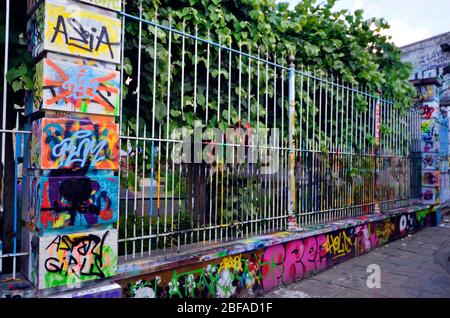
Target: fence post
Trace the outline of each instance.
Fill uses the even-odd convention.
[[[295,98],[295,64],[294,66],[295,57],[291,55],[288,57],[289,73],[288,80],[289,78],[289,87],[288,85],[289,93],[289,131],[288,135],[289,141],[289,157],[288,190],[288,231],[295,231],[302,230],[298,224],[295,217],[295,201],[296,185],[295,162],[295,151],[296,147],[295,140],[295,105],[296,107]]]
[[[117,16],[122,4],[116,1],[95,1],[96,5],[88,1],[47,1],[28,1],[28,47],[36,63],[34,95],[29,95],[25,110],[32,132],[28,142],[23,170],[26,182],[22,185],[23,191],[22,220],[24,225],[22,243],[30,252],[29,258],[23,259],[22,270],[31,283],[42,293],[47,294],[57,290],[51,288],[58,287],[65,290],[80,288],[88,281],[96,281],[116,275],[118,259],[118,230],[113,227],[118,220],[119,186],[117,173],[120,155],[119,142],[119,125],[115,122],[119,112],[122,86],[117,68],[121,60],[121,21]],[[87,51],[85,47],[75,45],[68,39],[77,39],[78,26],[97,49]],[[48,91],[48,83],[53,83],[52,92]]]
[[[381,140],[380,136],[381,120],[381,106],[380,104],[381,94],[382,93],[378,92],[377,97],[375,108],[375,133],[376,143],[374,151],[375,171],[374,177],[375,181],[374,187],[375,186],[374,192],[375,198],[375,203],[374,210],[375,214],[381,214],[380,193],[381,190],[379,186],[380,185],[379,174],[380,167],[382,163],[379,161],[383,160],[380,155],[380,144]]]

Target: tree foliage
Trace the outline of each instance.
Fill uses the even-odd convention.
[[[273,0],[182,0],[178,1],[164,0],[143,1],[142,18],[147,20],[206,39],[287,66],[286,57],[294,55],[296,69],[312,69],[320,76],[363,89],[374,95],[379,93],[395,102],[395,107],[404,110],[410,107],[415,91],[408,79],[412,66],[401,62],[401,51],[381,33],[390,27],[384,19],[364,19],[362,9],[352,13],[347,10],[335,10],[335,0],[319,3],[315,0],[301,1],[292,11],[286,3],[277,3]],[[139,22],[127,19],[125,41],[127,45],[125,52],[125,73],[134,80],[126,88],[131,94],[126,94],[124,113],[125,119],[130,123],[131,131],[135,131],[137,78],[140,74],[141,87],[140,91],[141,111],[140,135],[152,125],[152,100],[155,93],[156,126],[162,125],[162,137],[174,128],[182,126],[192,127],[195,119],[208,119],[204,126],[224,128],[228,126],[246,125],[249,118],[252,123],[260,121],[264,127],[264,117],[268,107],[257,95],[254,82],[256,77],[256,62],[249,67],[246,58],[242,62],[242,80],[252,77],[253,84],[249,92],[245,81],[241,88],[236,68],[240,62],[237,54],[232,57],[233,72],[229,75],[226,51],[221,49],[221,62],[218,63],[219,50],[211,45],[208,64],[207,44],[198,42],[197,72],[195,72],[194,43],[193,39],[185,39],[184,76],[182,80],[182,36],[172,32],[171,62],[170,76],[168,72],[168,31],[160,28],[157,32],[157,53],[156,90],[153,89],[154,25],[142,23],[141,52],[142,65],[138,75],[138,58]],[[127,6],[127,12],[139,17],[139,1],[134,1]],[[355,107],[365,109],[368,103],[358,94],[355,98]],[[228,104],[227,90],[230,77],[231,90],[230,101],[233,106],[229,113],[224,105]],[[260,95],[268,94],[271,99],[275,93],[273,87],[261,88]],[[273,78],[273,68],[267,74],[261,69],[260,82],[264,83],[266,77]],[[219,64],[222,96],[219,104],[217,99]],[[297,101],[300,101],[301,82],[297,81]],[[169,75],[171,83],[171,90],[168,96],[167,90]],[[166,114],[168,97],[170,101],[170,115]],[[240,102],[242,112],[239,117],[237,106]],[[301,96],[307,101],[306,93]],[[373,140],[373,135],[365,138]],[[169,126],[165,124],[169,117]]]

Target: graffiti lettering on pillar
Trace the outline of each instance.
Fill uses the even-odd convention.
[[[424,172],[422,176],[422,182],[424,185],[431,186],[438,186],[439,184],[439,171],[435,171],[433,172]]]
[[[422,192],[423,202],[425,204],[437,204],[439,203],[439,199],[437,194],[438,190],[437,188],[423,188]]]
[[[45,14],[44,10],[44,6],[40,6],[35,12],[28,22],[27,25],[27,37],[28,51],[32,52],[33,56],[35,56],[43,50],[44,40],[44,20],[45,22],[44,14]]]
[[[98,12],[92,11],[92,7],[84,5],[72,3],[66,6],[61,4],[46,2],[45,7],[46,22],[45,27],[44,50],[48,50],[91,58],[115,63],[119,63],[120,51],[120,47],[121,23],[119,19],[104,15]],[[35,55],[41,53],[35,51]]]
[[[420,101],[435,99],[438,97],[437,94],[437,90],[436,90],[434,85],[430,85],[424,86],[423,85],[417,87],[418,99]]]
[[[430,119],[435,111],[435,108],[432,106],[425,104],[421,106],[422,112],[422,118],[426,119]]]
[[[45,109],[61,111],[72,111],[84,113],[111,115],[117,116],[119,111],[120,85],[119,72],[112,70],[102,69],[84,65],[78,65],[48,58],[40,62],[44,65],[38,65],[37,69],[44,74],[36,74],[36,80],[35,85],[39,87],[36,91],[34,102],[34,111]]]
[[[436,169],[436,156],[432,154],[423,154],[422,163],[422,169]]]
[[[48,236],[40,238],[40,275],[40,287],[46,288],[74,284],[83,281],[110,277],[116,274],[117,268],[117,230],[108,230],[106,231],[92,232],[52,236]]]
[[[427,152],[436,151],[435,146],[435,131],[434,124],[432,120],[430,120],[422,122],[421,127],[422,137],[421,135],[422,144],[422,148],[424,152]]]
[[[117,169],[119,156],[118,143],[118,125],[114,123],[93,122],[86,120],[50,118],[43,118],[41,122],[36,125],[33,130],[33,134],[38,134],[32,137],[42,150],[40,154],[32,155],[33,160],[31,165],[35,168],[48,169],[55,169],[82,168],[86,167],[98,169]]]

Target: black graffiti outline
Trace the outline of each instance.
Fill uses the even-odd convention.
[[[83,256],[87,256],[89,252],[93,255],[93,259],[88,272],[84,271],[88,259],[84,257],[78,274],[81,276],[95,276],[99,278],[105,278],[106,276],[102,270],[103,264],[103,248],[106,238],[110,231],[106,231],[101,239],[96,235],[92,233],[78,237],[73,240],[67,235],[60,235],[55,237],[53,241],[44,250],[48,250],[52,245],[57,244],[56,252],[60,250],[65,250],[70,252],[69,259],[64,258],[61,260],[55,257],[50,257],[45,260],[44,265],[47,272],[62,274],[64,268],[64,264],[67,260],[67,267],[65,275],[66,277],[70,272],[75,273],[73,269],[73,265],[79,265],[78,261],[72,256],[72,252],[76,249],[79,254]],[[61,247],[62,242],[64,242],[64,246]],[[97,246],[99,253],[96,252]],[[91,247],[91,243],[95,244]]]
[[[99,36],[95,36],[97,42],[94,50],[94,34],[93,33],[97,32],[97,28],[91,28],[92,33],[84,28],[81,23],[74,18],[68,19],[68,23],[74,32],[79,35],[79,37],[69,36],[69,33],[67,31],[66,21],[62,15],[58,15],[56,25],[54,28],[54,33],[50,42],[53,43],[61,32],[64,37],[66,45],[73,46],[81,49],[91,53],[99,50],[101,43],[107,46],[110,53],[112,59],[114,59],[114,54],[112,48],[113,43],[111,43],[108,31],[106,27],[102,26]],[[78,44],[70,41],[75,41],[83,44]]]

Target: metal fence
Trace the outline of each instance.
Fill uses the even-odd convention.
[[[122,149],[126,149],[127,156],[120,172],[122,183],[128,185],[121,193],[120,210],[122,214],[118,226],[120,233],[120,252],[126,259],[189,248],[194,244],[222,242],[286,229],[289,212],[293,212],[299,224],[303,226],[327,222],[338,219],[372,213],[377,202],[385,210],[410,204],[412,199],[420,198],[420,157],[417,112],[400,112],[393,102],[355,85],[351,85],[320,70],[288,66],[285,57],[276,57],[271,52],[251,51],[251,45],[223,43],[208,31],[202,38],[195,27],[194,35],[186,32],[184,22],[181,30],[157,21],[122,13],[123,25],[137,23],[139,32],[134,58],[137,62],[135,104],[124,102],[123,111],[133,109],[134,116],[121,116]],[[202,141],[189,139],[192,145],[199,143],[214,160],[188,163],[172,160],[177,147],[186,145],[174,133],[178,127],[194,128],[196,120],[204,132],[209,128],[220,128],[224,134],[203,136]],[[295,202],[292,209],[289,205],[289,197],[294,188],[289,182],[289,155],[295,153]],[[142,45],[142,30],[151,33],[154,41]],[[295,99],[295,114],[289,115],[289,100]],[[378,149],[376,144],[377,108],[380,132]],[[227,129],[234,129],[234,139],[230,140]],[[290,132],[295,140],[294,148],[289,140]],[[163,83],[163,90],[156,87]]]
[[[401,113],[392,102],[359,86],[349,84],[320,70],[287,65],[286,56],[273,56],[270,52],[252,51],[246,43],[226,43],[209,33],[202,36],[197,29],[192,33],[158,23],[157,18],[150,20],[122,12],[122,53],[121,70],[122,86],[127,89],[127,95],[121,96],[122,102],[120,115],[121,149],[119,208],[119,254],[126,259],[191,248],[198,245],[234,240],[286,229],[288,215],[292,212],[301,227],[374,212],[377,203],[385,210],[410,204],[412,199],[420,197],[419,115],[413,111]],[[8,41],[6,36],[3,83],[2,122],[2,187],[1,214],[13,213],[13,251],[1,258],[27,255],[18,246],[21,170],[23,136],[30,133],[19,126],[20,109],[8,108],[6,73],[8,66]],[[138,37],[127,39],[125,29],[131,24],[138,25]],[[12,203],[4,196],[7,177],[14,186]],[[125,72],[127,60],[135,66],[133,75],[129,77]],[[7,112],[14,113],[17,119],[15,125],[6,122]],[[380,128],[379,148],[376,144],[377,124]],[[144,42],[143,32],[151,35],[151,41]],[[289,107],[294,99],[295,103],[294,114]],[[289,154],[294,154],[295,162],[289,162]],[[290,197],[295,194],[295,200],[290,205]],[[5,32],[10,32],[7,22]]]

